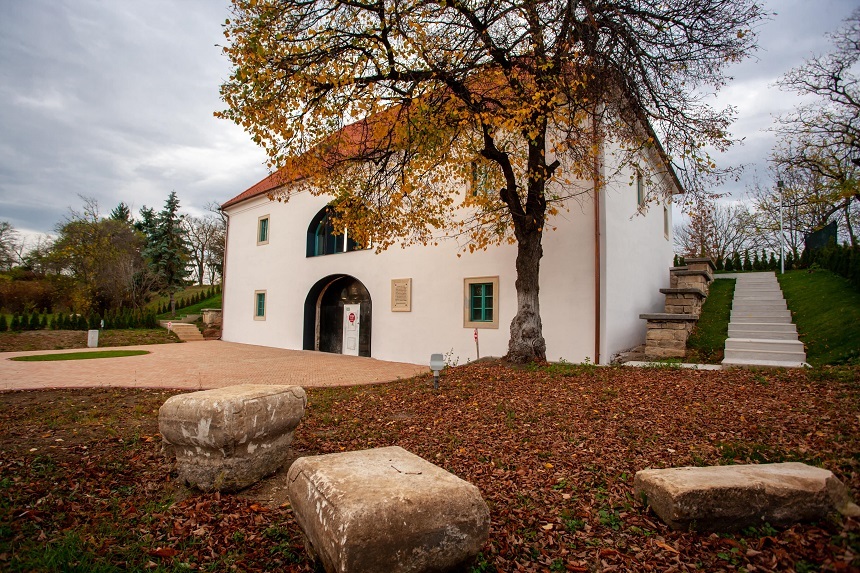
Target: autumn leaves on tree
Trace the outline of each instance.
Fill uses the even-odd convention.
[[[668,191],[672,167],[692,191],[702,175],[717,173],[704,148],[728,146],[731,110],[713,110],[700,95],[725,83],[725,66],[744,57],[754,46],[753,28],[763,18],[760,6],[753,0],[551,0],[503,0],[494,2],[401,0],[334,1],[234,0],[234,15],[225,24],[226,52],[235,69],[221,91],[228,108],[218,114],[243,126],[269,154],[271,169],[285,168],[302,177],[301,187],[333,196],[336,228],[380,250],[395,244],[430,244],[455,235],[468,251],[506,242],[517,244],[517,313],[512,323],[508,358],[516,362],[545,358],[538,291],[542,236],[549,221],[574,195],[598,192],[605,174],[599,159],[605,142],[614,142],[623,151],[617,165],[636,168],[649,180],[655,197]],[[473,193],[462,193],[460,182],[473,182]],[[657,154],[662,162],[644,160]]]

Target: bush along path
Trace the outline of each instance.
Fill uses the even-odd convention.
[[[860,368],[757,371],[738,369],[720,372],[660,368],[632,369],[560,364],[518,370],[495,362],[447,369],[436,392],[430,376],[370,387],[310,389],[307,414],[297,429],[293,446],[295,456],[398,445],[477,485],[491,510],[491,537],[469,572],[725,571],[842,572],[860,568],[860,523],[839,517],[780,529],[762,524],[731,535],[672,531],[632,495],[633,474],[643,468],[800,461],[832,470],[858,499],[860,495],[860,434],[856,430],[856,404],[860,403]],[[156,410],[172,392],[89,390],[0,393],[0,491],[0,570],[154,570],[313,571],[284,491],[284,471],[238,495],[203,495],[177,485],[170,460],[160,454]]]

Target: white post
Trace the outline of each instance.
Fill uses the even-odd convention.
[[[780,260],[780,273],[784,275],[784,255],[785,247],[784,243],[783,218],[783,187],[784,185],[782,180],[777,180],[777,186],[779,191],[780,197],[779,213],[780,217],[780,247],[781,251]]]

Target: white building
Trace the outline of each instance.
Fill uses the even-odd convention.
[[[395,247],[381,253],[356,249],[348,237],[332,235],[326,219],[327,197],[295,192],[287,203],[269,200],[267,194],[290,182],[290,173],[277,172],[221,206],[229,218],[224,276],[223,339],[232,342],[370,356],[384,360],[427,363],[431,353],[444,353],[461,364],[481,356],[503,356],[507,351],[510,323],[516,313],[515,266],[516,246],[504,245],[457,257],[462,251],[453,240],[434,246]],[[580,181],[589,190],[549,222],[557,230],[544,232],[540,279],[541,313],[548,360],[609,362],[615,354],[644,342],[646,326],[639,313],[662,312],[664,299],[658,289],[667,287],[673,258],[671,208],[667,203],[652,204],[643,214],[637,213],[647,191],[631,169],[621,169],[606,181],[595,207],[593,185]],[[664,164],[655,166],[665,177],[674,194],[681,190],[674,173]],[[613,158],[612,149],[604,149],[604,158]]]

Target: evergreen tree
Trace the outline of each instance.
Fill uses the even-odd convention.
[[[189,253],[184,229],[181,223],[183,218],[179,215],[179,200],[174,190],[169,195],[162,210],[155,216],[151,210],[141,210],[141,231],[147,236],[147,245],[144,254],[149,261],[152,269],[158,280],[161,291],[170,294],[170,312],[175,312],[174,294],[184,283],[188,273],[187,264]]]
[[[720,271],[724,270],[724,263],[722,257],[717,257],[716,261],[715,262],[716,270]]]
[[[10,329],[15,332],[19,332],[21,329],[21,320],[18,314],[16,312],[13,316],[11,323]]]
[[[743,259],[742,270],[746,271],[750,271],[752,270],[752,266],[748,250],[744,251]]]
[[[768,265],[768,269],[771,270],[777,270],[778,268],[778,262],[773,251],[772,253],[771,251]]]
[[[0,314],[0,332],[6,332],[8,329],[8,323],[5,314],[1,313]]]
[[[734,264],[733,261],[733,256],[730,256],[726,258],[724,266],[724,270],[731,272],[735,270]]]
[[[48,325],[48,315],[46,314],[41,314],[39,318],[39,322],[38,327],[41,330],[46,329]]]
[[[129,225],[133,225],[133,220],[129,206],[123,202],[121,202],[110,212],[109,217],[112,220],[123,222]]]
[[[752,265],[751,263],[752,269],[750,270],[756,270],[756,271],[760,270],[760,260],[757,252],[755,252],[754,251]]]

